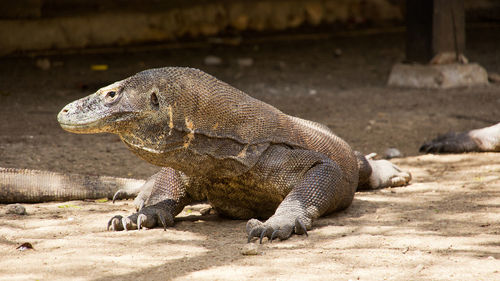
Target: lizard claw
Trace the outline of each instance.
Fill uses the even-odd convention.
[[[157,215],[164,229],[164,231],[166,231],[167,223],[166,216],[166,212],[163,210],[159,210],[158,212],[157,210]],[[171,225],[173,225],[173,218],[172,221]]]
[[[296,218],[295,223],[295,233],[300,234],[305,234],[307,238],[308,236],[307,229],[303,221],[298,218]]]
[[[115,216],[111,218],[108,222],[107,227],[107,231],[111,230],[110,229],[114,231],[118,231],[123,230],[122,225],[119,223],[121,222],[123,217],[120,215],[115,215]]]
[[[114,195],[113,196],[112,201],[113,205],[117,199],[125,193],[126,192],[122,189],[118,189],[120,190],[116,191]]]
[[[261,233],[259,242],[260,242],[261,245],[262,243],[262,241],[264,237],[268,237],[268,241],[269,240],[272,234],[272,233],[276,232],[271,228],[273,227],[268,226],[266,227],[265,227],[263,231]]]
[[[259,234],[261,230],[259,229],[253,229],[248,235],[247,243],[251,243],[250,242],[253,237],[259,237],[259,235],[257,234]]]
[[[262,241],[266,233],[266,231],[262,231],[260,236],[259,243],[262,244]]]
[[[274,231],[273,232],[269,240],[270,242],[271,244],[273,240],[277,237],[279,230],[279,229]]]
[[[137,229],[140,230],[141,230],[141,227],[143,223],[143,221],[147,219],[146,215],[142,214],[138,214],[140,215],[137,218]]]
[[[129,231],[128,230],[133,228],[133,223],[131,219],[127,217],[128,218],[122,218],[121,220],[122,226],[125,231]]]

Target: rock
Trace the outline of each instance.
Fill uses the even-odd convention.
[[[239,58],[237,61],[238,65],[241,67],[249,67],[253,65],[253,62],[254,64],[253,58]]]
[[[402,63],[394,65],[391,71],[388,82],[389,86],[420,88],[425,88],[444,89],[456,87],[461,87],[479,85],[486,85],[488,82],[488,75],[485,69],[479,65],[474,63],[464,64],[457,63],[449,64],[426,65],[416,64],[400,64]]]
[[[36,60],[36,66],[40,69],[45,70],[49,70],[51,67],[51,63],[49,59],[45,58],[40,58]]]
[[[258,246],[254,243],[247,243],[241,250],[241,254],[244,255],[257,255],[259,254],[258,250]]]
[[[204,64],[208,66],[217,66],[222,64],[222,59],[220,57],[214,56],[206,56],[204,59]]]
[[[491,71],[488,75],[488,78],[490,82],[495,83],[500,83],[500,74],[492,72]]]
[[[10,214],[25,215],[27,214],[26,210],[24,206],[18,203],[14,204],[7,205],[7,207],[6,214]]]
[[[386,159],[399,158],[403,156],[401,152],[398,149],[394,148],[389,148],[385,150],[384,154],[384,158]]]
[[[470,61],[462,54],[460,54],[457,58],[457,55],[453,52],[443,52],[436,55],[431,59],[430,64],[446,64],[459,63],[466,64]]]
[[[200,214],[203,215],[215,215],[216,213],[215,209],[214,209],[211,207],[208,207],[200,209]]]

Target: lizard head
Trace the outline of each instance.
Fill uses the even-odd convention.
[[[106,132],[120,134],[130,127],[129,125],[131,121],[139,119],[153,107],[158,103],[150,95],[151,89],[145,89],[147,85],[137,85],[135,80],[131,80],[133,76],[124,80],[116,82],[100,89],[96,92],[88,96],[72,102],[65,106],[59,113],[57,118],[62,128],[70,132],[86,134]]]

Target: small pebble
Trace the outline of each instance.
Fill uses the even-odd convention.
[[[342,49],[338,48],[337,47],[334,51],[335,58],[336,57],[340,57],[342,54]]]
[[[51,67],[51,63],[49,59],[45,58],[38,58],[35,63],[38,68],[45,71],[50,69]]]
[[[402,157],[402,154],[398,149],[394,148],[389,148],[385,150],[384,154],[384,158],[387,159],[398,158]]]
[[[210,66],[217,66],[222,64],[222,59],[220,57],[214,56],[206,56],[204,59],[204,64]]]
[[[6,214],[10,214],[25,215],[27,214],[26,209],[24,206],[18,203],[14,204],[8,205],[7,206]]]
[[[242,248],[241,253],[243,255],[257,255],[259,254],[258,250],[258,246],[254,243],[248,243]]]
[[[423,264],[419,264],[415,269],[416,272],[418,272],[422,271],[425,267]]]

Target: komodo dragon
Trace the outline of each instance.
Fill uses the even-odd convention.
[[[284,240],[295,234],[305,234],[311,229],[313,219],[346,208],[350,205],[357,187],[378,188],[389,186],[401,186],[409,183],[410,175],[387,161],[368,159],[352,150],[348,144],[334,134],[324,125],[290,116],[199,70],[190,68],[167,67],[147,70],[103,88],[91,95],[73,102],[64,107],[58,115],[58,121],[65,130],[76,133],[94,133],[107,132],[117,134],[130,150],[146,161],[163,168],[148,181],[150,188],[143,197],[143,206],[138,212],[126,217],[115,215],[108,223],[108,228],[116,231],[133,229],[150,228],[161,224],[165,228],[173,225],[173,219],[189,202],[206,199],[220,215],[238,219],[249,219],[246,228],[249,242],[253,237]],[[257,219],[267,219],[264,223]]]
[[[494,124],[496,125],[460,133],[456,133],[454,132],[439,136],[432,140],[423,144],[419,150],[424,153],[452,153],[475,152],[500,152],[500,123]]]

